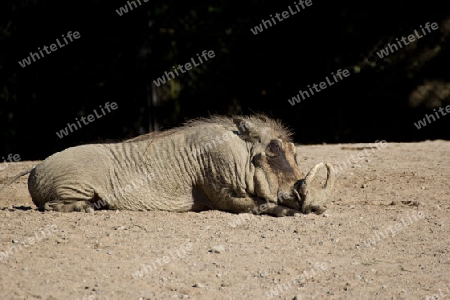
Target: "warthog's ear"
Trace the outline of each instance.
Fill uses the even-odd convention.
[[[247,120],[240,118],[233,118],[233,121],[237,127],[239,131],[239,133],[242,139],[247,140],[254,142],[258,141],[259,142],[261,141],[261,137],[258,129],[254,124]]]

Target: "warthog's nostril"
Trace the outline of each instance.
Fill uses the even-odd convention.
[[[294,190],[298,190],[303,182],[303,179],[301,179],[297,181],[294,183]]]

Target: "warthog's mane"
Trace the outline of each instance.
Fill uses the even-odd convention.
[[[283,125],[281,121],[270,118],[263,114],[255,114],[257,115],[245,116],[240,116],[230,117],[217,115],[213,115],[209,117],[202,117],[193,119],[186,122],[181,126],[162,131],[152,132],[126,140],[125,142],[131,142],[151,140],[151,141],[180,132],[189,128],[200,128],[206,125],[217,125],[222,126],[228,130],[233,131],[237,131],[238,129],[233,121],[234,117],[241,119],[245,122],[243,126],[260,128],[267,127],[273,130],[277,133],[277,137],[285,141],[291,142],[293,133],[290,129]]]

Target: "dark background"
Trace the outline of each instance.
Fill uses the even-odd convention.
[[[71,2],[38,0],[32,1],[5,0],[0,5],[0,157],[18,153],[23,160],[40,159],[68,147],[87,143],[117,141],[155,130],[161,130],[179,125],[188,119],[217,113],[229,115],[261,112],[281,120],[296,132],[294,138],[296,143],[340,143],[386,141],[391,142],[421,141],[428,139],[450,139],[450,117],[444,116],[419,130],[413,124],[438,108],[450,104],[449,42],[450,24],[448,5],[422,1],[416,5],[406,1],[375,2],[313,1],[313,5],[255,36],[249,30],[271,15],[293,8],[294,1],[148,1],[120,17],[116,12],[126,1],[83,1]],[[438,22],[439,29],[381,60],[374,53],[396,39],[411,34],[427,22]],[[158,88],[151,82],[176,65],[184,64],[204,50],[214,50],[216,57]],[[349,69],[351,76],[292,107],[287,101],[310,84],[319,83],[338,69]],[[55,134],[81,116],[86,116],[108,101],[118,103],[118,109],[60,139]],[[24,68],[17,63],[44,45],[48,46],[69,31],[79,31],[81,37]]]

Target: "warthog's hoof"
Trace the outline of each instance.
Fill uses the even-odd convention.
[[[64,212],[81,212],[92,213],[95,211],[94,210],[90,203],[85,201],[75,201],[77,200],[72,201],[68,200],[69,201],[50,201],[44,204],[43,208],[41,210],[47,211]]]
[[[322,214],[327,208],[327,203],[333,189],[335,179],[335,175],[333,167],[330,163],[324,164],[322,161],[309,171],[304,180],[300,181],[296,189],[300,195],[302,208],[301,208],[303,213],[311,213]],[[327,177],[326,182],[323,187],[317,188],[313,187],[312,183],[316,175],[319,170],[325,167],[326,165],[327,171]]]

